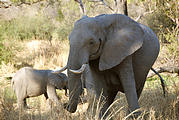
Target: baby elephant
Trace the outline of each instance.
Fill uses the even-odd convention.
[[[68,84],[67,77],[65,74],[61,73],[55,73],[51,70],[37,70],[29,67],[26,67],[22,68],[18,71],[17,71],[15,75],[12,79],[12,87],[16,94],[17,98],[18,107],[20,108],[27,107],[26,98],[38,96],[44,94],[47,100],[48,98],[52,101],[56,103],[58,103],[58,98],[56,93],[56,89],[65,89],[65,95],[67,92],[67,86]]]

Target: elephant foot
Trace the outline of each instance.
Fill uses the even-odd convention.
[[[51,100],[49,99],[47,99],[46,109],[49,110],[52,108],[52,104],[53,104]]]

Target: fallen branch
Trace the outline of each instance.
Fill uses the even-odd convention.
[[[162,67],[155,69],[156,72],[161,73],[165,72],[172,73],[177,73],[179,76],[179,67],[174,67],[176,66],[172,67],[169,67],[165,66],[167,67]],[[149,73],[147,77],[152,77],[157,74],[154,73],[152,72],[150,73]]]

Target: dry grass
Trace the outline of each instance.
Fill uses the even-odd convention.
[[[29,64],[29,66],[33,66],[35,68],[41,69],[48,68],[55,69],[56,66],[62,67],[66,63],[68,48],[67,42],[63,41],[50,41],[52,42],[41,40],[32,40],[28,42],[25,42],[20,44],[24,44],[20,46],[24,46],[24,50],[21,52],[17,53],[17,61],[21,62],[18,64],[22,64],[23,66],[23,62],[27,64]]]
[[[84,104],[80,103],[76,112],[72,114],[66,111],[63,106],[68,101],[68,97],[64,96],[64,91],[58,91],[58,95],[60,98],[60,105],[54,106],[51,110],[47,109],[46,104],[45,96],[41,96],[27,99],[27,102],[31,109],[29,109],[21,113],[19,111],[17,107],[16,98],[11,96],[11,89],[10,84],[11,80],[8,78],[9,74],[14,73],[18,69],[27,65],[27,63],[31,65],[35,68],[42,69],[50,68],[52,69],[56,69],[56,65],[60,67],[65,65],[67,60],[68,54],[68,43],[63,41],[61,42],[53,41],[50,43],[47,41],[43,41],[31,40],[33,41],[22,42],[23,50],[16,53],[17,58],[15,64],[1,64],[0,79],[0,120],[19,120],[17,119],[24,120],[84,120],[99,120],[99,112],[103,105],[98,101],[88,95],[82,98],[83,103]],[[142,113],[138,119],[157,120],[162,120],[166,119],[171,120],[177,120],[179,115],[179,76],[173,76],[164,74],[163,76],[166,81],[167,87],[167,94],[166,98],[163,97],[162,90],[160,85],[160,81],[155,77],[146,82],[144,90],[139,101],[140,103]],[[104,120],[108,120],[112,117],[115,120],[124,120],[128,118],[127,114],[127,105],[126,100],[124,94],[120,93],[116,96],[116,100],[110,108],[110,115]],[[89,103],[90,107],[88,109]]]
[[[78,107],[77,112],[72,114],[66,111],[63,107],[64,103],[66,103],[68,99],[64,94],[64,91],[58,91],[58,95],[60,96],[60,102],[61,104],[57,106],[53,106],[51,110],[47,109],[46,106],[46,101],[44,96],[35,97],[33,98],[29,98],[27,102],[31,109],[29,109],[21,113],[19,111],[17,107],[16,98],[11,98],[10,80],[4,80],[5,82],[0,86],[4,86],[6,87],[1,87],[0,92],[0,119],[5,120],[19,120],[17,119],[24,120],[79,120],[100,120],[98,116],[99,114],[100,109],[102,108],[102,104],[98,101],[88,95],[87,95],[81,99],[86,102],[82,103],[84,104],[80,103]],[[169,84],[168,83],[167,91],[167,95],[164,99],[159,81],[147,81],[143,92],[139,102],[140,102],[141,109],[142,113],[138,119],[155,120],[177,120],[179,115],[179,78],[177,77],[176,81]],[[116,98],[115,102],[114,103],[110,108],[111,113],[109,115],[105,120],[109,120],[112,116],[114,120],[124,120],[128,118],[127,114],[127,105],[126,100],[124,94],[120,93],[119,93]],[[91,105],[87,110],[87,108],[89,104]]]

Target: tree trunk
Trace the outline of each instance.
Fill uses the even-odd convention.
[[[123,8],[124,15],[128,16],[127,1],[128,0],[122,0],[122,1],[123,6],[122,4]]]

